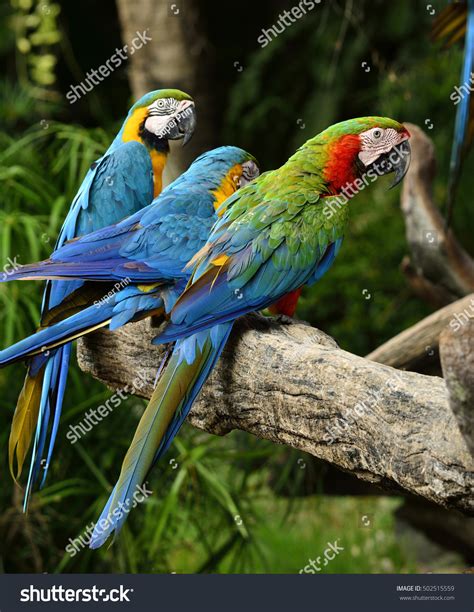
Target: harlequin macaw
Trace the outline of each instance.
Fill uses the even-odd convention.
[[[112,533],[120,530],[127,516],[135,489],[140,485],[155,462],[164,454],[186,417],[194,400],[222,352],[235,319],[246,313],[268,307],[293,291],[317,281],[331,266],[341,246],[348,213],[346,192],[358,191],[381,175],[395,172],[395,185],[403,178],[409,163],[408,133],[402,124],[387,118],[367,117],[347,121],[334,125],[307,142],[278,170],[266,173],[222,202],[217,212],[219,217],[204,245],[188,264],[184,272],[193,274],[183,293],[171,304],[170,321],[154,343],[175,342],[123,463],[120,475],[93,533],[90,546],[95,548],[103,544]],[[100,280],[105,277],[123,278],[126,272],[132,283],[150,282],[158,277],[163,279],[176,274],[168,257],[154,257],[154,240],[134,241],[126,251],[115,249],[104,271],[104,260],[100,261],[100,244],[91,240],[88,261],[75,248],[74,242],[67,246],[69,262],[57,261],[55,254],[49,262],[23,267],[12,278],[44,278],[50,275],[64,275],[71,279],[75,274]]]
[[[191,262],[193,269],[191,281],[172,309],[168,326],[153,342],[177,342],[163,371],[124,460],[118,480],[97,523],[90,542],[92,549],[101,546],[114,531],[118,532],[127,518],[136,487],[142,484],[153,465],[165,452],[185,419],[196,397],[223,350],[235,319],[246,313],[267,307],[301,286],[313,284],[330,268],[341,246],[349,207],[341,202],[341,191],[353,185],[358,191],[380,174],[395,172],[395,184],[403,178],[409,163],[408,130],[401,124],[388,118],[366,117],[342,122],[332,126],[307,142],[278,170],[265,173],[223,203],[224,212],[214,227],[205,245]]]
[[[183,145],[191,138],[196,123],[194,103],[190,96],[177,89],[151,91],[138,100],[131,108],[119,132],[105,154],[93,163],[75,197],[57,240],[56,250],[69,240],[115,222],[148,205],[162,191],[162,174],[169,151],[168,141],[183,139]],[[14,476],[13,464],[15,454],[17,462],[16,479],[20,475],[34,428],[36,432],[25,500],[26,506],[31,488],[39,474],[48,433],[50,437],[43,477],[44,482],[54,446],[64,396],[71,346],[68,344],[50,353],[45,352],[30,360],[24,385],[18,400],[9,442],[10,469]],[[71,307],[70,294],[83,283],[48,282],[44,294],[40,329],[61,316],[61,311]]]

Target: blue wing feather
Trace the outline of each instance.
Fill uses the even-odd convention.
[[[239,281],[239,277],[230,278],[225,270],[217,274],[217,270],[204,273],[200,278],[196,279],[190,287],[178,300],[171,313],[171,320],[162,333],[153,340],[154,344],[171,342],[188,335],[211,327],[216,324],[231,321],[247,313],[263,309],[274,303],[289,292],[301,286],[313,284],[330,268],[342,244],[342,237],[329,244],[321,255],[316,265],[311,267],[293,265],[289,258],[287,267],[276,272],[275,265],[272,259],[266,259],[249,281],[243,285]],[[286,248],[284,244],[275,251]]]

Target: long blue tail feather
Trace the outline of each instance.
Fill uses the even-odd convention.
[[[87,330],[102,324],[110,318],[113,310],[113,305],[104,304],[100,307],[92,306],[53,325],[40,330],[37,332],[0,352],[0,366],[5,366],[16,361],[24,359],[37,352],[41,352],[45,353],[59,343],[64,343]]]
[[[102,546],[112,533],[118,534],[127,518],[134,493],[144,481],[147,474],[155,463],[166,452],[189,412],[193,403],[220,356],[231,331],[233,323],[231,322],[181,340],[177,342],[161,376],[146,410],[141,419],[133,440],[125,458],[120,476],[96,524],[89,546],[94,549]]]
[[[474,72],[474,0],[468,0],[468,7],[465,38],[464,59],[461,74],[461,85],[467,85],[467,91],[462,91],[465,95],[461,97],[456,114],[453,143],[450,161],[450,170],[448,190],[447,223],[451,221],[453,207],[462,164],[463,155],[465,151],[466,137],[468,128],[471,100],[471,76]]]

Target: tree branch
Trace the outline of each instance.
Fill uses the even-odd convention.
[[[211,433],[223,435],[234,429],[246,431],[259,437],[300,449],[350,472],[359,478],[386,488],[409,491],[441,505],[474,514],[474,462],[464,437],[460,432],[449,403],[445,382],[439,378],[396,370],[341,350],[331,338],[304,323],[279,324],[274,320],[254,315],[238,321],[224,354],[192,409],[189,419],[193,425]],[[82,368],[112,387],[132,385],[138,371],[143,371],[146,382],[139,394],[150,397],[162,350],[149,344],[156,332],[145,322],[139,322],[114,333],[105,331],[91,335],[79,344],[79,362]]]
[[[468,319],[468,312],[474,314],[474,293],[437,311],[389,340],[367,355],[368,359],[397,368],[417,370],[427,359],[437,360],[439,356],[439,345],[441,332],[451,325],[455,327],[461,325],[463,321]]]
[[[443,375],[448,388],[450,405],[458,423],[461,432],[474,456],[474,320],[466,317],[466,320],[461,323],[457,321],[458,325],[446,328],[442,333],[440,339],[440,353]],[[474,314],[474,307],[471,312]]]
[[[435,156],[433,143],[420,128],[412,124],[406,124],[412,136],[410,140],[412,152],[412,158],[409,170],[403,184],[401,200],[401,207],[405,220],[407,241],[411,255],[403,260],[402,267],[414,291],[421,297],[436,306],[441,306],[468,294],[474,292],[474,261],[458,242],[451,229],[447,228],[443,218],[433,200],[432,188],[435,175]]]

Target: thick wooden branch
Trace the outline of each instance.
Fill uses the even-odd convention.
[[[307,452],[355,475],[359,478],[389,489],[405,490],[441,505],[474,515],[474,463],[465,438],[461,433],[448,401],[447,384],[440,378],[399,371],[340,350],[331,338],[303,323],[280,324],[273,320],[254,315],[238,322],[222,358],[188,417],[192,425],[221,436],[235,428]],[[132,385],[139,372],[146,381],[139,394],[150,397],[162,350],[149,344],[156,332],[145,321],[127,326],[117,333],[101,332],[90,336],[79,345],[79,361],[82,368],[112,387]]]
[[[474,261],[459,243],[451,230],[446,227],[445,222],[433,199],[432,187],[435,175],[435,155],[433,143],[420,128],[412,124],[406,124],[412,136],[410,141],[412,150],[411,166],[403,183],[401,207],[405,220],[407,240],[411,257],[406,257],[402,263],[402,267],[414,291],[421,297],[436,306],[444,305],[468,294],[474,292]]]
[[[417,370],[420,365],[431,359],[434,360],[439,358],[439,346],[441,333],[447,328],[455,328],[462,325],[470,316],[474,316],[474,293],[437,311],[389,340],[367,355],[368,359],[397,368]]]
[[[442,332],[440,340],[440,354],[443,373],[448,389],[451,408],[456,417],[461,432],[465,438],[469,448],[474,456],[474,320],[465,316],[465,320],[456,321],[457,325],[450,326]],[[473,301],[471,316],[474,316],[474,299]]]

